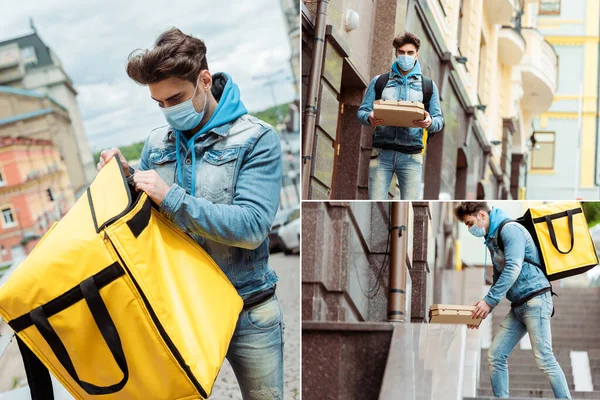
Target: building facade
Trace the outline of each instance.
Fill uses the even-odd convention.
[[[49,140],[0,136],[0,265],[5,266],[10,265],[13,260],[27,255],[52,224],[62,218],[74,203],[74,195],[69,183],[69,177],[58,147]]]
[[[68,109],[51,97],[42,93],[13,88],[0,85],[0,137],[6,136],[11,137],[20,137],[49,140],[56,144],[66,165],[70,181],[71,189],[76,193],[88,184],[85,166],[81,158],[75,132],[72,125]]]
[[[64,107],[68,114],[72,131],[73,131],[71,140],[75,141],[75,153],[79,159],[79,163],[85,178],[83,185],[74,182],[76,189],[92,181],[96,174],[95,163],[89,147],[76,97],[77,93],[70,78],[65,71],[60,60],[51,48],[44,43],[32,24],[33,34],[0,42],[0,86],[4,86],[44,94]],[[11,116],[16,116],[20,114],[20,109],[14,109]],[[60,145],[60,140],[55,140],[56,143]]]
[[[600,199],[600,171],[598,167],[598,144],[600,108],[599,98],[600,84],[599,56],[600,52],[600,2],[593,0],[568,1],[564,0],[542,0],[539,4],[531,3],[529,8],[538,8],[538,14],[533,23],[537,23],[537,29],[543,33],[556,50],[560,64],[557,93],[550,108],[534,121],[536,144],[531,156],[528,183],[530,199]]]
[[[366,88],[373,77],[388,71],[394,59],[393,38],[404,31],[411,31],[421,38],[420,61],[423,73],[434,80],[439,90],[445,122],[444,130],[432,137],[424,154],[424,199],[524,199],[532,119],[550,107],[556,88],[557,60],[556,55],[541,33],[523,22],[534,20],[537,9],[528,6],[535,1],[427,0],[387,0],[356,2],[333,0],[327,2],[304,2],[302,6],[302,86],[303,104],[307,104],[307,89],[313,85],[318,87],[317,106],[305,108],[305,120],[311,112],[316,112],[315,129],[306,128],[302,138],[314,146],[305,150],[304,163],[310,163],[310,173],[305,175],[307,191],[305,197],[313,199],[366,199],[368,195],[368,168],[372,145],[372,128],[359,125],[356,114]],[[315,36],[324,38],[322,65],[318,69],[311,65],[314,55]],[[325,28],[317,20],[319,15],[326,15]],[[398,196],[397,188],[391,187],[390,197]],[[349,22],[357,16],[360,22],[357,27]],[[317,12],[319,6],[326,9],[326,14]]]

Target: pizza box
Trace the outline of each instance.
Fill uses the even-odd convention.
[[[383,120],[383,126],[410,127],[415,127],[413,120],[425,120],[425,112],[423,103],[412,101],[376,100],[373,107],[374,117]]]
[[[475,306],[456,305],[439,304],[435,304],[430,307],[430,323],[453,324],[462,324],[479,326],[483,320],[479,318],[475,319],[471,318]]]

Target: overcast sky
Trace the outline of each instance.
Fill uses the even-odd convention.
[[[120,146],[143,140],[153,128],[165,124],[163,116],[155,102],[151,100],[147,87],[137,85],[126,76],[125,67],[127,57],[133,49],[151,47],[157,36],[173,25],[185,32],[204,40],[208,48],[207,57],[211,72],[227,71],[240,87],[242,100],[250,111],[260,111],[273,105],[273,99],[263,80],[255,80],[253,76],[269,74],[284,69],[275,90],[278,104],[294,100],[293,84],[284,80],[292,75],[289,63],[290,49],[283,13],[278,0],[172,0],[166,1],[144,0],[20,0],[0,0],[0,41],[32,33],[29,26],[29,17],[33,17],[39,35],[61,60],[79,93],[78,100],[90,146],[93,151],[114,146]]]

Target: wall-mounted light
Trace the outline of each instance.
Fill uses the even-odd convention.
[[[489,143],[494,146],[498,146],[498,145],[502,144],[502,142],[498,140],[493,140]]]
[[[345,21],[345,28],[347,32],[349,32],[358,28],[360,23],[360,19],[359,14],[355,11],[351,9],[350,9],[346,12]]]
[[[474,106],[474,108],[483,112],[485,112],[487,107],[486,105],[482,104],[478,104]]]
[[[538,144],[537,145],[537,140],[535,137],[535,132],[530,136],[529,140],[529,144],[530,150],[538,150],[542,147]],[[532,124],[533,126],[533,123]]]
[[[468,58],[464,56],[456,56],[455,59],[457,63],[462,64],[466,64],[468,62]]]

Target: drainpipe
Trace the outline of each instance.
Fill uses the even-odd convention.
[[[319,89],[320,85],[320,77],[322,73],[327,15],[327,11],[330,0],[319,0],[315,24],[314,43],[307,92],[307,98],[304,110],[303,139],[304,139],[302,177],[302,197],[304,200],[308,199],[312,161],[312,156],[315,132]]]
[[[391,230],[390,267],[388,308],[388,321],[393,322],[405,322],[406,316],[404,313],[406,302],[406,269],[405,265],[406,255],[406,241],[401,237],[406,234],[406,226],[402,224],[404,218],[403,207],[407,206],[398,202],[393,202],[392,207],[392,225]]]

